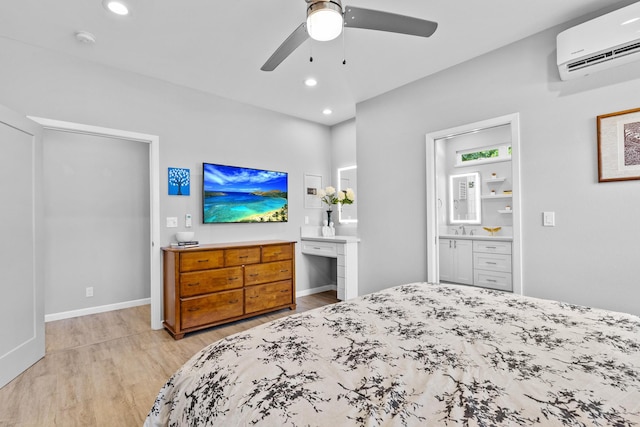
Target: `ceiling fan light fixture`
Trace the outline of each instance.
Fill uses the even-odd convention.
[[[318,41],[327,41],[335,39],[341,34],[343,27],[343,20],[342,9],[339,4],[329,1],[321,1],[309,5],[307,12],[307,31],[310,37]]]

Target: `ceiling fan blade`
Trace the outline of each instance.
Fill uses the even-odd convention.
[[[398,33],[424,37],[429,37],[436,31],[438,24],[435,22],[412,17],[379,11],[347,6],[345,6],[344,19],[345,27],[368,29]]]
[[[293,32],[278,48],[265,63],[261,68],[262,71],[272,71],[282,62],[298,47],[309,38],[306,28],[306,23],[303,23],[293,31]]]

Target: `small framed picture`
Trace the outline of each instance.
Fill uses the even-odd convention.
[[[186,196],[190,196],[190,170],[183,168],[178,168],[168,167],[168,195]]]
[[[640,108],[597,116],[598,150],[598,160],[599,182],[634,180],[640,179]]]
[[[321,208],[322,204],[321,199],[317,196],[319,188],[322,188],[322,176],[310,174],[304,174],[305,208]]]

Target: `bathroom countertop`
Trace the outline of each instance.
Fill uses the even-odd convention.
[[[440,234],[439,238],[444,239],[448,239],[471,240],[483,240],[506,241],[513,241],[513,236],[503,236],[479,235],[473,234],[475,235],[464,234],[466,235],[457,234],[459,235],[453,234]]]

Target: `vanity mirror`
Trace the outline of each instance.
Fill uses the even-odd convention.
[[[343,191],[349,188],[353,189],[355,194],[357,195],[357,166],[352,166],[344,167],[338,169],[338,191]],[[357,223],[357,197],[355,202],[352,204],[341,205],[339,211],[339,223]]]
[[[477,171],[472,173],[458,174],[449,176],[449,218],[450,224],[481,224],[481,197],[480,190],[481,188],[480,175]]]

